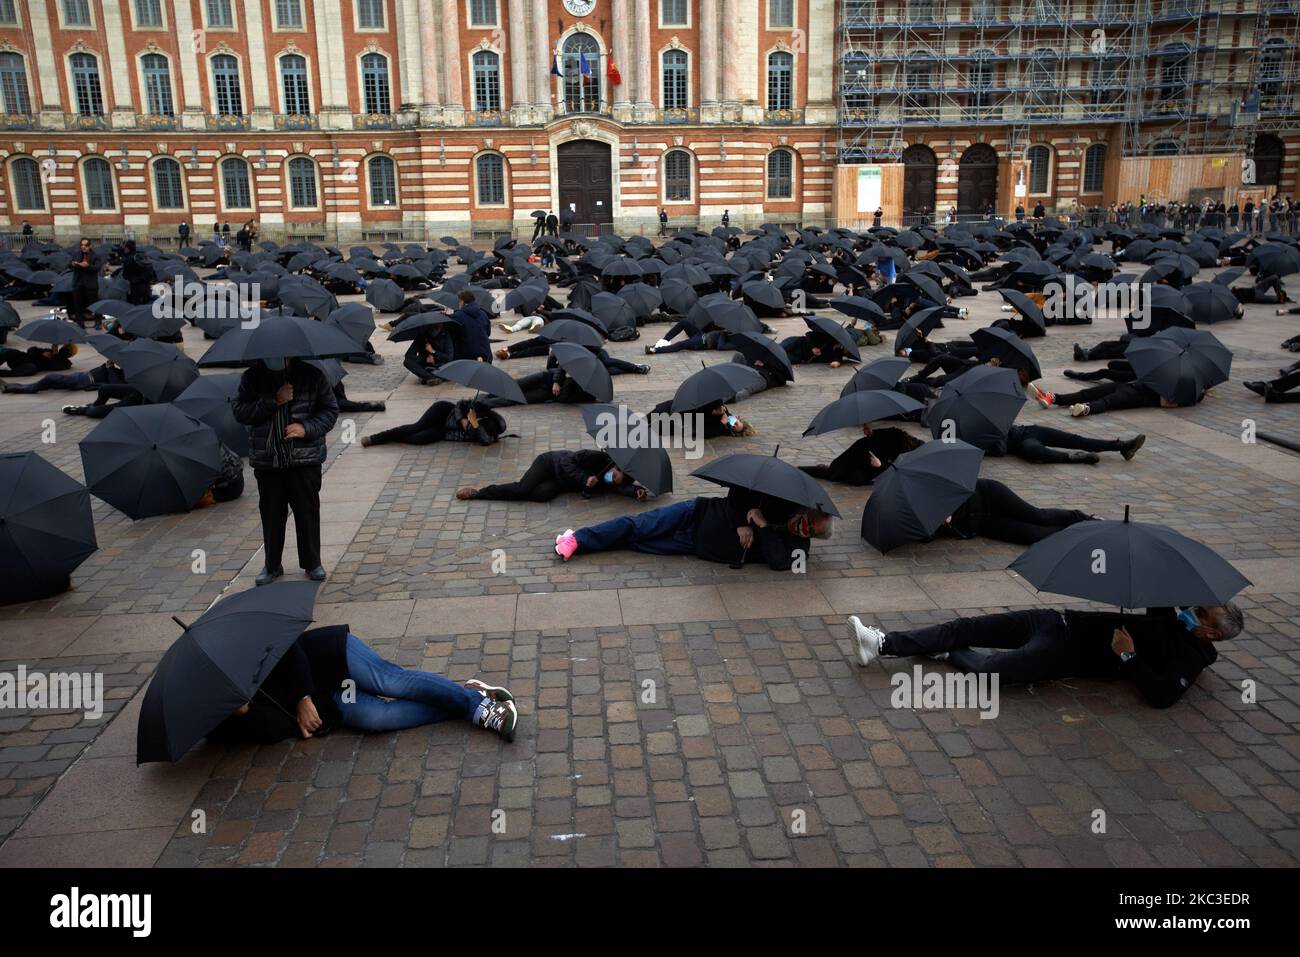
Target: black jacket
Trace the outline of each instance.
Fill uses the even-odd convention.
[[[599,478],[615,464],[606,452],[597,450],[557,450],[543,453],[539,457],[547,460],[555,480],[564,491],[587,493],[611,491],[631,497],[636,496],[636,486],[632,477],[624,475],[622,483],[612,486],[600,480],[592,490],[586,487],[587,480],[593,476]]]
[[[492,356],[490,340],[491,324],[489,316],[477,303],[467,303],[453,313],[452,318],[458,323],[450,327],[455,346],[455,359],[479,359],[491,364]]]
[[[789,534],[786,523],[799,506],[772,497],[732,488],[726,497],[702,497],[696,499],[695,521],[696,525],[695,541],[696,555],[703,559],[726,564],[764,562],[773,570],[782,571],[791,569],[796,550],[801,550],[805,556],[809,554],[811,540]],[[748,524],[746,516],[751,508],[760,508],[769,525],[765,528],[753,528],[754,543],[747,551],[742,549],[738,536],[738,529]]]
[[[259,363],[243,373],[232,409],[235,419],[249,428],[250,443],[249,462],[255,468],[296,467],[319,465],[324,462],[326,453],[326,436],[334,425],[338,415],[337,400],[325,377],[315,367],[297,359],[283,372],[274,372]],[[283,406],[276,406],[275,393],[287,377],[294,390],[294,398]],[[301,423],[306,433],[303,439],[282,440],[283,429],[293,422]]]
[[[323,736],[341,725],[341,711],[332,696],[349,676],[346,651],[346,640],[350,630],[349,624],[306,630],[283,656],[252,700],[248,714],[230,716],[206,736],[209,742],[220,744],[266,744],[301,737],[296,716],[297,702],[309,695],[323,723],[312,737]]]
[[[852,485],[869,485],[900,455],[920,447],[920,441],[901,429],[893,427],[874,428],[871,435],[860,438],[832,461],[829,466],[802,467],[803,471],[820,478]],[[873,452],[881,463],[879,467],[871,466],[870,457]]]
[[[1177,617],[1174,609],[1148,609],[1146,615],[1102,612],[1064,611],[1063,615],[1072,641],[1081,643],[1081,649],[1093,677],[1121,677],[1133,682],[1144,699],[1154,707],[1163,708],[1173,705],[1194,682],[1201,671],[1217,661],[1217,651],[1213,643],[1203,640],[1187,629]],[[1126,663],[1110,648],[1114,630],[1125,627],[1133,639],[1136,654]]]

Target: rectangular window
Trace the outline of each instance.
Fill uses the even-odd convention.
[[[384,29],[385,23],[384,0],[356,0],[357,26],[361,29]]]
[[[92,26],[89,0],[63,0],[62,7],[65,26],[80,27],[87,27]]]
[[[297,29],[303,27],[303,14],[301,0],[276,0],[276,27],[283,29]]]
[[[0,24],[5,24],[9,25],[17,23],[17,14],[15,4],[15,0],[0,0]]]
[[[27,115],[32,112],[31,103],[24,62],[18,53],[0,53],[0,105],[6,113]]]
[[[661,24],[666,27],[673,26],[689,26],[689,0],[661,0],[660,7]]]
[[[88,117],[103,115],[103,99],[101,82],[96,59],[88,54],[74,54],[72,58],[72,68],[75,99],[79,115]]]
[[[205,5],[207,26],[217,28],[233,28],[234,24],[232,7],[230,0],[207,0]]]
[[[391,101],[386,58],[378,54],[367,54],[362,60],[364,111],[370,114],[391,114]]]
[[[794,27],[794,0],[768,0],[768,29],[789,29]]]
[[[768,67],[767,94],[767,109],[771,111],[792,109],[793,103],[793,55],[786,53],[774,53],[769,56]]]
[[[469,26],[474,27],[489,27],[498,25],[498,11],[497,0],[470,0],[470,19]]]
[[[161,0],[136,0],[134,5],[136,24],[137,28],[155,28],[163,26],[163,16],[161,4]]]
[[[281,70],[284,101],[285,114],[299,116],[311,113],[308,80],[305,60],[301,56],[288,55],[281,58]]]

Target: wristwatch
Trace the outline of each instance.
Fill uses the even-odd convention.
[[[1136,652],[1130,652],[1126,651],[1120,653],[1120,658],[1122,663],[1126,663],[1131,660],[1136,656]]]

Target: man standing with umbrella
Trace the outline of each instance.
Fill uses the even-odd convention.
[[[547,212],[540,210],[535,210],[532,215],[535,223],[532,238],[534,242],[542,236],[546,227]]]
[[[263,359],[243,373],[232,409],[235,419],[249,428],[249,457],[259,489],[259,501],[265,548],[265,566],[255,581],[262,586],[283,575],[282,554],[289,510],[293,510],[299,563],[313,581],[322,581],[327,576],[320,559],[320,507],[321,469],[326,453],[325,437],[339,416],[336,398],[323,374],[310,364],[292,359]]]

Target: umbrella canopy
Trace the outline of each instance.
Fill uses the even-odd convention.
[[[1207,389],[1228,380],[1233,354],[1212,334],[1205,331],[1173,328],[1131,341],[1124,354],[1132,365],[1138,381],[1152,389],[1169,402],[1184,406],[1195,404]]]
[[[1009,568],[1040,590],[1118,606],[1123,609],[1222,605],[1251,583],[1212,549],[1163,525],[1131,522],[1127,506],[1124,519],[1081,522],[1063,529],[1029,547]]]
[[[647,418],[623,406],[610,404],[588,404],[581,407],[587,431],[600,445],[620,470],[633,478],[653,494],[664,494],[673,491],[672,467],[668,454],[655,440],[656,433],[651,427]]]
[[[745,359],[749,365],[755,366],[761,363],[763,367],[771,371],[776,371],[783,375],[786,381],[794,381],[794,370],[787,353],[776,341],[764,335],[754,332],[740,332],[731,337],[731,344]]]
[[[889,389],[852,392],[828,404],[817,414],[804,432],[804,436],[824,434],[838,429],[857,427],[869,422],[885,419],[915,411],[923,407],[920,402],[904,394]]]
[[[276,665],[312,621],[314,601],[320,583],[308,581],[280,581],[264,587],[236,593],[219,600],[190,625],[164,654],[145,693],[137,725],[137,763],[179,760],[197,741],[209,733],[244,704],[252,700]]]
[[[803,316],[804,321],[810,330],[822,333],[836,342],[843,348],[847,357],[855,361],[861,361],[861,356],[856,341],[853,335],[839,323],[825,316],[819,315]]]
[[[280,284],[279,297],[282,304],[299,316],[312,317],[323,320],[339,306],[335,297],[322,286],[310,280],[303,280],[292,282],[282,280]]]
[[[613,396],[613,384],[609,373],[601,359],[585,347],[569,343],[557,343],[550,347],[558,365],[566,373],[588,394],[597,402],[609,402]]]
[[[687,314],[688,321],[698,329],[703,330],[712,325],[727,332],[736,333],[747,331],[762,332],[762,324],[748,306],[721,293],[713,293],[700,298]]]
[[[731,401],[738,392],[759,387],[764,384],[764,379],[758,371],[746,365],[727,362],[704,368],[688,377],[678,386],[671,405],[671,412],[689,412],[701,409],[709,409],[720,403]]]
[[[402,309],[405,302],[405,292],[392,280],[382,278],[371,281],[366,289],[365,300],[381,312],[398,312]]]
[[[635,316],[639,320],[648,320],[663,303],[661,291],[657,288],[641,282],[634,282],[624,286],[615,294],[627,302]]]
[[[666,274],[659,288],[664,305],[671,312],[679,316],[687,316],[698,301],[699,296],[692,286],[681,279],[668,278]]]
[[[129,343],[116,354],[114,360],[122,369],[127,383],[135,387],[151,402],[169,402],[183,392],[200,375],[197,364],[175,346],[146,339],[141,339]]]
[[[941,307],[930,307],[916,312],[905,321],[896,335],[893,350],[896,355],[911,347],[917,339],[942,326]]]
[[[546,323],[540,333],[540,338],[552,343],[567,342],[590,348],[600,348],[604,342],[602,336],[592,327],[576,320],[568,319],[558,319]]]
[[[458,320],[454,319],[451,315],[439,312],[431,311],[414,314],[401,321],[399,325],[390,333],[387,340],[393,342],[410,341],[439,325],[457,324]]]
[[[17,330],[15,335],[28,341],[53,345],[86,342],[86,333],[74,323],[59,319],[38,319],[27,323]]]
[[[545,300],[548,293],[548,287],[544,284],[530,283],[523,284],[508,292],[504,299],[503,310],[513,310],[522,316],[532,314]]]
[[[998,291],[1006,302],[1014,308],[1019,315],[1030,322],[1036,329],[1036,335],[1046,335],[1046,320],[1040,307],[1025,294],[1016,290],[1002,289]]]
[[[816,509],[836,517],[840,515],[833,501],[822,486],[803,471],[773,455],[767,456],[748,453],[738,453],[722,457],[694,471],[692,475],[720,485],[751,490],[802,506]]]
[[[241,457],[247,457],[249,453],[248,429],[233,417],[232,403],[237,393],[242,375],[236,372],[212,375],[200,376],[172,401],[173,406],[209,426],[216,432],[221,442]]]
[[[1211,324],[1239,317],[1240,302],[1227,286],[1214,282],[1198,282],[1185,287],[1183,291],[1192,308],[1191,317],[1196,324]]]
[[[209,348],[198,364],[203,367],[222,366],[247,366],[266,359],[293,358],[341,358],[358,352],[358,344],[341,329],[317,321],[296,316],[262,317],[253,329],[241,324],[229,330]]]
[[[331,312],[325,320],[326,325],[332,326],[341,330],[357,345],[359,350],[363,350],[376,328],[373,310],[367,305],[360,303],[348,303]]]
[[[0,301],[0,329],[16,329],[20,324],[20,320],[17,312],[13,306],[7,301]]]
[[[134,519],[190,511],[220,472],[219,440],[214,430],[170,404],[117,408],[79,443],[84,472],[90,492]]]
[[[854,392],[884,389],[893,389],[903,374],[910,366],[910,360],[905,357],[891,356],[876,360],[858,369],[841,391],[841,396],[846,396]]]
[[[468,359],[454,360],[434,368],[434,373],[440,377],[494,396],[507,399],[520,404],[526,404],[526,398],[517,383],[506,373],[490,364]]]
[[[876,479],[863,513],[861,536],[883,554],[904,544],[925,541],[974,493],[984,452],[958,439],[952,442],[929,442],[914,450],[898,456],[890,467]]]
[[[981,365],[963,374],[945,385],[927,410],[926,421],[935,439],[957,438],[987,451],[1005,441],[1010,428],[1026,400],[1016,372],[1011,369]]]
[[[874,301],[864,297],[854,296],[835,297],[829,301],[832,308],[857,320],[861,320],[872,323],[877,323],[883,321],[885,317],[884,310]]]
[[[972,341],[976,344],[979,356],[984,359],[997,358],[1002,366],[1012,369],[1025,371],[1031,381],[1040,378],[1042,374],[1040,365],[1030,345],[1013,332],[996,326],[991,326],[976,330],[971,336]]]
[[[0,455],[0,567],[5,571],[0,577],[0,605],[39,599],[66,589],[69,575],[97,549],[89,492],[85,487],[31,451]]]
[[[783,313],[785,308],[785,301],[780,289],[772,282],[760,280],[753,280],[741,285],[741,294],[751,308],[757,306],[779,314]]]
[[[116,314],[120,320],[124,330],[130,335],[138,338],[171,337],[184,328],[186,322],[184,316],[178,313],[172,314],[170,310],[162,309],[156,310],[150,305],[129,306]]]

